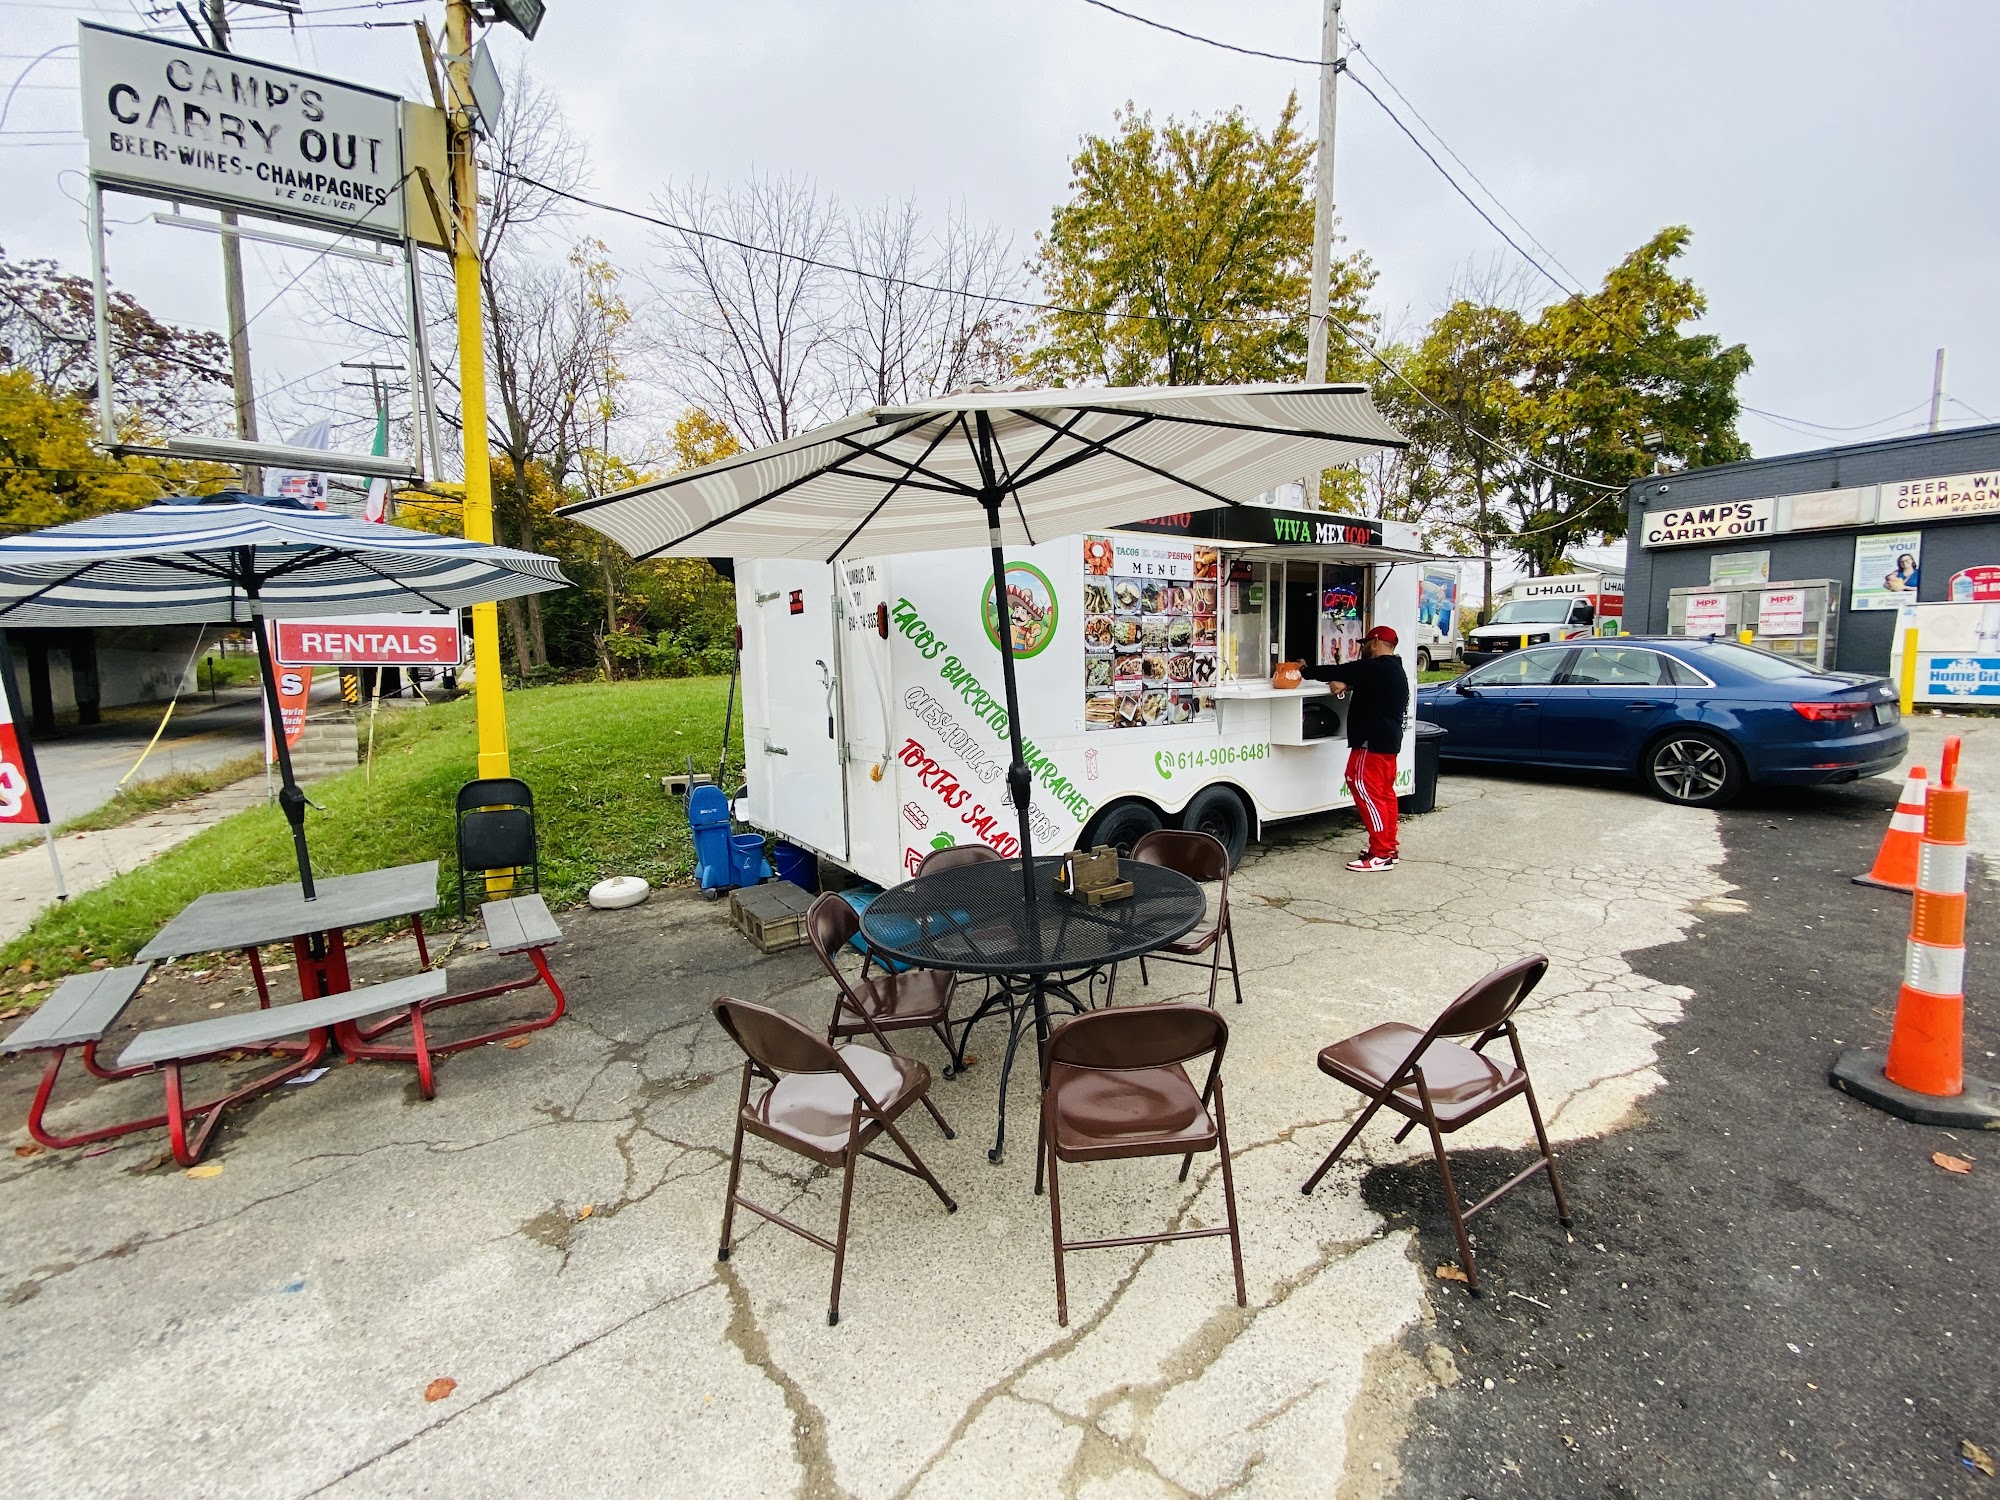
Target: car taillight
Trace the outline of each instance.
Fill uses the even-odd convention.
[[[1872,705],[1865,703],[1821,701],[1808,702],[1794,702],[1791,706],[1803,717],[1814,722],[1846,722],[1871,712]]]

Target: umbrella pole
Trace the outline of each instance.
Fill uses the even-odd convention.
[[[304,827],[306,797],[295,781],[276,678],[276,667],[262,608],[252,596],[252,621],[273,745],[280,772],[279,805],[291,827],[304,900],[316,900],[316,894]]]
[[[1038,894],[1032,866],[1032,832],[1029,814],[1032,780],[1025,758],[1020,719],[1020,708],[1000,524],[1001,492],[989,490],[982,501],[987,513],[995,595],[996,631],[1002,659],[1004,694],[1009,721],[1008,729],[1012,759],[1006,776],[1017,819],[1017,832],[1021,847],[1023,889],[1027,906],[1034,907]]]

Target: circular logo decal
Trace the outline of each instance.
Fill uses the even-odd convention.
[[[1058,620],[1058,609],[1054,587],[1043,572],[1029,563],[1008,563],[1005,573],[1013,651],[1016,660],[1036,656],[1054,639]],[[989,580],[984,587],[981,616],[986,635],[997,651],[1001,646],[993,583]]]

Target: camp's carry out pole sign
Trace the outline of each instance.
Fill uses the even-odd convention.
[[[404,238],[403,171],[398,97],[255,60],[81,22],[79,29],[82,111],[94,179],[168,198],[226,207],[389,240]]]
[[[456,668],[462,659],[459,618],[456,612],[412,612],[353,615],[324,619],[274,619],[277,661],[288,666],[427,666]]]

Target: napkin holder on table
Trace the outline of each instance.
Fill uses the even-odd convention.
[[[1086,905],[1095,906],[1129,897],[1133,892],[1132,882],[1121,878],[1116,847],[1104,845],[1089,851],[1071,850],[1060,858],[1054,877],[1055,888],[1061,894]]]

